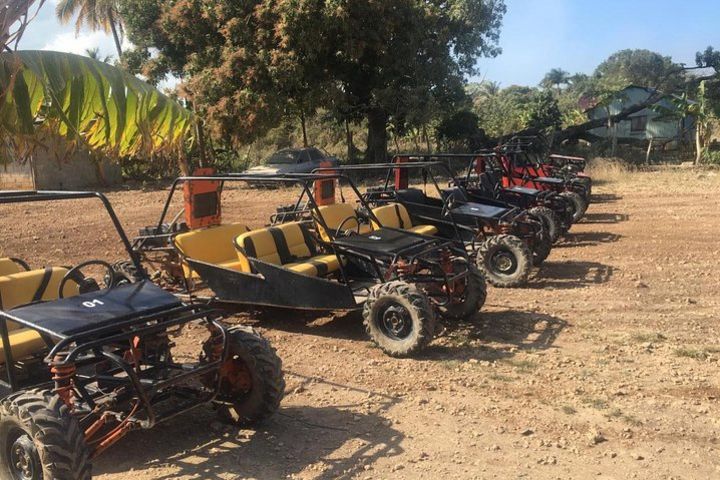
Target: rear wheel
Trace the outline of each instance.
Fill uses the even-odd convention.
[[[422,350],[433,338],[436,320],[434,311],[427,296],[414,285],[401,281],[391,281],[372,288],[365,303],[363,311],[364,325],[369,336],[386,354],[396,357],[402,357],[409,356]]]
[[[544,228],[547,232],[550,239],[551,243],[555,243],[560,238],[561,232],[561,223],[558,217],[554,211],[547,207],[541,206],[537,206],[528,210],[528,214],[537,218],[543,223]]]
[[[504,234],[490,237],[481,243],[477,251],[476,264],[479,270],[484,273],[488,282],[497,287],[503,288],[508,287],[516,287],[526,283],[532,266],[532,255],[527,245],[518,237],[511,235]]]
[[[89,461],[89,451],[82,432],[76,419],[71,415],[68,407],[57,395],[47,390],[30,390],[5,398],[0,406],[0,477],[12,480],[89,480],[91,476],[91,465]]]
[[[578,194],[574,192],[567,191],[560,193],[560,196],[567,199],[571,204],[573,208],[573,222],[577,223],[583,216],[588,207],[587,202]]]
[[[448,305],[440,307],[439,312],[442,317],[454,319],[467,319],[479,311],[484,304],[487,296],[486,281],[482,273],[474,265],[470,264],[464,259],[458,262],[463,268],[468,270],[468,274],[462,287],[456,289],[454,302]]]
[[[282,362],[268,341],[250,327],[237,326],[227,330],[228,343],[226,360],[221,368],[220,390],[216,398],[218,414],[223,420],[242,425],[254,425],[264,420],[276,412],[284,395],[285,384],[282,368]]]

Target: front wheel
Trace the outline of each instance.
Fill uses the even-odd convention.
[[[584,215],[588,207],[587,202],[578,194],[574,192],[568,191],[563,192],[559,195],[567,199],[571,204],[573,208],[573,223],[577,223]]]
[[[485,278],[476,266],[467,263],[465,259],[457,263],[469,271],[462,286],[456,287],[451,303],[439,308],[440,315],[445,318],[458,319],[466,319],[477,313],[481,309],[485,302],[487,294],[486,283]]]
[[[216,398],[218,414],[223,420],[240,425],[256,425],[276,412],[284,395],[285,383],[282,368],[282,362],[268,341],[250,327],[235,326],[227,330],[227,355],[220,371],[220,389]]]
[[[541,221],[550,238],[551,243],[555,243],[560,238],[561,232],[561,227],[559,218],[553,210],[547,207],[541,206],[537,206],[528,210],[528,214],[535,217]]]
[[[476,264],[479,270],[484,273],[489,283],[500,288],[521,286],[527,282],[532,266],[532,255],[526,243],[519,238],[513,235],[502,234],[489,237],[478,246]]]
[[[414,285],[401,281],[391,281],[374,287],[370,291],[363,310],[363,317],[366,331],[372,340],[387,354],[394,357],[406,357],[418,352],[430,343],[434,335],[436,318],[434,310],[427,296]]]
[[[89,459],[89,450],[77,420],[71,414],[66,404],[55,394],[48,390],[39,390],[26,391],[7,397],[0,405],[0,478],[14,480],[89,480],[91,476],[91,465]]]

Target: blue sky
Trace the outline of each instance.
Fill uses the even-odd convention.
[[[710,45],[720,48],[720,0],[506,0],[508,11],[504,19],[500,42],[503,52],[498,58],[479,60],[480,75],[472,80],[486,79],[500,82],[502,86],[517,85],[536,85],[548,70],[557,66],[572,73],[580,72],[591,73],[595,66],[615,51],[626,48],[645,48],[673,57],[674,61],[694,64],[694,53]],[[55,0],[49,0],[23,37],[21,48],[57,50],[83,54],[86,48],[99,47],[103,54],[115,54],[111,38],[103,33],[82,31],[77,37],[73,26],[60,26],[54,17]]]
[[[556,66],[572,73],[591,73],[598,64],[618,50],[629,48],[649,49],[672,57],[675,61],[694,65],[695,52],[711,45],[720,48],[720,0],[506,0],[507,12],[502,27],[500,44],[504,52],[497,58],[479,60],[480,78],[498,81],[505,87],[513,84],[536,85],[548,70]]]

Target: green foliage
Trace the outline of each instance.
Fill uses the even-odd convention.
[[[616,52],[598,66],[594,73],[602,89],[615,91],[620,90],[630,84],[658,89],[667,92],[673,92],[683,85],[685,78],[685,73],[681,65],[674,63],[671,58],[648,50],[640,49],[627,49]]]
[[[490,137],[498,137],[521,131],[530,128],[556,128],[561,125],[562,117],[557,100],[551,92],[528,87],[511,86],[502,90],[493,96],[487,97],[478,95],[473,100],[475,110],[480,118],[480,125]]]
[[[483,55],[496,56],[500,24],[505,8],[503,0],[352,0],[336,0],[321,2],[314,0],[259,0],[244,2],[228,0],[179,0],[172,2],[157,0],[122,0],[122,11],[130,39],[142,53],[129,56],[128,62],[153,81],[168,73],[182,77],[198,111],[204,116],[214,139],[238,145],[247,144],[262,137],[289,117],[311,114],[321,108],[339,122],[368,120],[370,143],[374,154],[384,154],[387,139],[386,128],[391,124],[394,132],[403,134],[453,110],[464,102],[464,75],[475,73],[477,58]]]
[[[72,54],[41,51],[0,53],[0,144],[9,149],[0,151],[0,155],[24,156],[36,146],[38,132],[42,131],[64,137],[70,145],[80,143],[107,156],[117,157],[137,155],[147,158],[154,153],[177,153],[182,148],[193,121],[191,113],[149,85],[105,63]]]
[[[440,122],[436,128],[436,135],[443,151],[457,151],[461,152],[474,151],[483,147],[487,142],[487,138],[484,131],[479,126],[479,117],[473,112],[466,110],[461,110],[447,117]]]

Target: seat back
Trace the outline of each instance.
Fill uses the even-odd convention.
[[[37,301],[48,301],[58,299],[59,284],[69,269],[58,267],[49,267],[45,269],[40,269],[0,276],[0,309],[7,310]],[[73,281],[68,281],[64,288],[64,296],[67,297],[79,294],[79,285]],[[19,326],[8,323],[8,327],[11,331]]]
[[[255,258],[261,261],[278,265],[283,265],[314,256],[317,254],[315,242],[306,226],[299,222],[293,222],[255,230],[239,235],[234,241],[237,258],[239,259],[241,271],[248,273],[253,272],[249,258]]]
[[[400,204],[394,203],[378,207],[372,210],[373,213],[384,227],[403,229],[408,229],[414,226],[410,216],[406,208]],[[380,228],[380,226],[373,220],[372,224],[374,229]]]
[[[218,264],[236,260],[236,252],[232,241],[239,235],[250,230],[245,224],[233,223],[183,233],[174,237],[174,245],[183,255],[189,258],[213,264]],[[183,262],[183,267],[186,277],[191,276],[191,269]]]
[[[396,191],[397,198],[401,201],[404,202],[419,204],[426,204],[428,200],[427,196],[425,194],[422,190],[414,188],[410,188],[408,189],[400,190]]]
[[[359,228],[360,223],[354,208],[350,203],[336,203],[335,204],[320,206],[318,209],[322,217],[330,232],[327,232],[317,219],[315,219],[316,228],[321,238],[326,242],[330,242],[337,229],[342,225],[344,230],[354,230]],[[351,217],[356,220],[346,220]]]
[[[0,276],[9,275],[21,272],[25,270],[19,263],[10,258],[0,258]]]

